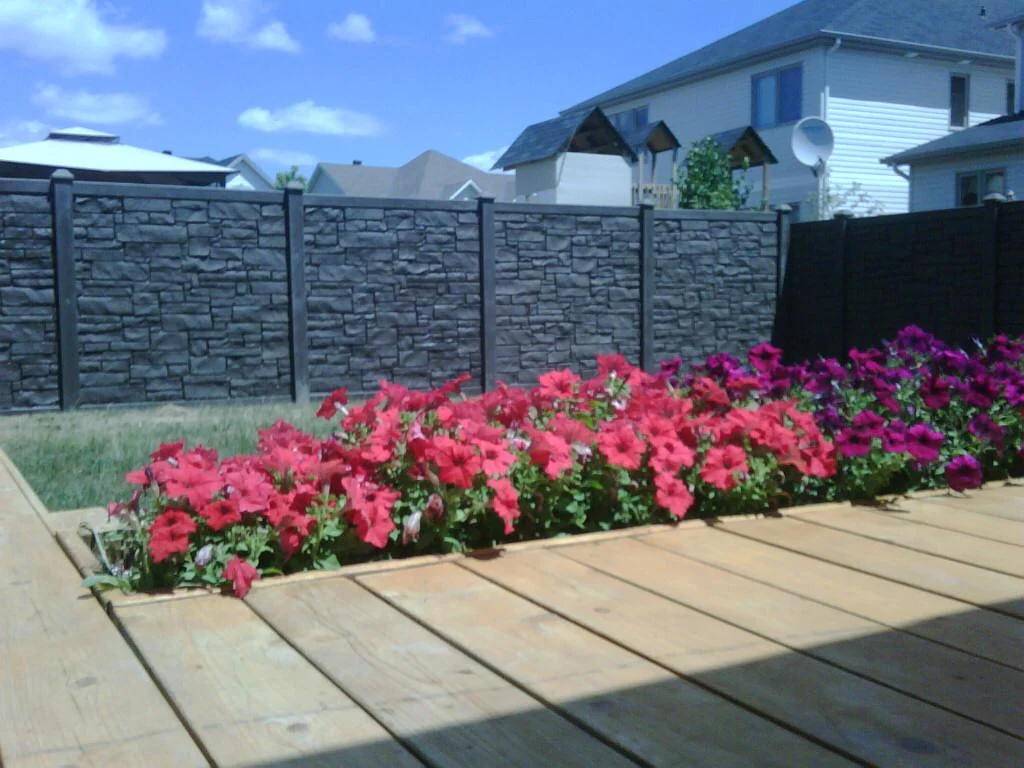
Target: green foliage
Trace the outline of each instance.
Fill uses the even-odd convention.
[[[275,185],[276,189],[284,189],[291,181],[296,181],[302,183],[304,190],[307,186],[307,179],[303,174],[299,173],[299,167],[293,164],[288,171],[281,171],[276,174]]]
[[[749,168],[749,159],[744,157],[743,172],[738,178],[734,176],[729,158],[718,143],[708,137],[694,143],[688,152],[684,168],[679,169],[675,183],[679,192],[679,207],[686,209],[738,210],[745,206],[751,189],[744,175]]]

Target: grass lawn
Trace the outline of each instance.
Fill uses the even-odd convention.
[[[48,508],[52,511],[104,505],[109,501],[126,497],[130,488],[123,480],[124,473],[145,463],[149,453],[161,442],[185,438],[189,445],[201,444],[216,449],[224,456],[256,451],[257,430],[283,418],[303,429],[323,434],[330,429],[329,424],[314,417],[316,405],[272,404],[197,406],[168,405],[155,408],[126,410],[118,409],[0,416],[0,446],[10,457]]]

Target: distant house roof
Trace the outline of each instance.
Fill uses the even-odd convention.
[[[530,125],[522,132],[492,167],[506,169],[556,156],[564,152],[581,152],[599,154],[618,154],[634,159],[636,155],[600,108],[594,108],[587,111],[573,113]]]
[[[238,166],[244,163],[264,182],[266,190],[275,188],[275,182],[263,170],[263,169],[244,153],[238,153],[219,160],[215,159],[209,156],[190,158],[199,162],[203,162],[237,170]]]
[[[498,201],[509,201],[513,198],[514,178],[509,175],[488,173],[435,150],[427,150],[398,168],[373,166],[358,164],[319,163],[309,181],[312,189],[321,175],[328,177],[348,197],[381,197],[448,200],[471,180],[482,195],[495,197]]]
[[[955,155],[963,155],[970,152],[983,151],[1013,150],[1024,155],[1024,111],[1013,115],[1005,116],[959,131],[885,158],[880,161],[889,166],[910,164]]]
[[[69,169],[78,179],[171,184],[204,185],[223,182],[231,173],[231,169],[214,164],[121,144],[118,136],[80,127],[51,132],[45,140],[0,149],[0,176],[12,176],[22,178],[47,178],[55,169]]]
[[[624,140],[635,152],[641,147],[646,147],[650,152],[657,153],[680,148],[680,143],[664,121],[657,121],[624,133],[621,132]]]
[[[993,21],[1020,8],[1020,0],[986,0],[979,2],[964,0],[804,0],[784,10],[686,55],[571,107],[569,112],[597,105],[605,106],[707,75],[716,70],[780,50],[823,42],[839,37],[887,46],[908,47],[947,53],[967,53],[979,56],[1012,59],[1014,43],[1010,36],[990,29]],[[986,10],[986,16],[979,15],[982,4]]]
[[[730,158],[734,170],[742,167],[745,158],[749,160],[751,167],[778,163],[777,159],[755,129],[751,126],[745,126],[714,134],[709,137],[720,146]]]

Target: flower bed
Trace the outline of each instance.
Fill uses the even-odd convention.
[[[568,370],[548,372],[532,390],[499,386],[495,391],[468,398],[459,393],[465,377],[426,394],[385,382],[370,401],[350,409],[343,389],[326,397],[317,414],[338,424],[333,436],[320,440],[282,421],[261,432],[258,454],[221,459],[212,451],[179,443],[160,445],[147,464],[126,477],[137,489],[128,501],[109,505],[121,528],[96,542],[109,573],[88,578],[89,585],[137,590],[176,586],[226,587],[241,597],[260,576],[337,567],[343,563],[492,546],[496,543],[678,520],[685,516],[764,511],[796,503],[862,497],[947,483],[960,490],[1019,470],[1024,392],[1020,341],[998,338],[972,355],[944,347],[918,329],[907,329],[886,349],[852,354],[848,366],[829,359],[799,366],[782,365],[780,351],[763,344],[751,351],[748,364],[720,354],[684,372],[680,361],[666,362],[658,376],[647,375],[618,356],[599,357],[597,376],[584,380]]]

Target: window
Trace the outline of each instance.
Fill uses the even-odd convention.
[[[1006,194],[1006,175],[1004,169],[993,169],[995,170],[977,171],[957,174],[957,207],[964,207],[980,205],[986,196],[993,194]]]
[[[950,128],[967,128],[969,123],[969,77],[965,75],[953,74],[950,79]]]
[[[644,127],[648,124],[648,105],[616,113],[609,116],[610,120],[620,133],[628,133],[636,129]]]
[[[768,128],[798,121],[802,115],[802,65],[792,67],[754,76],[752,80],[752,122],[755,128]]]
[[[1006,82],[1006,101],[1005,114],[1010,115],[1017,113],[1016,102],[1016,95],[1015,82],[1011,80]]]

